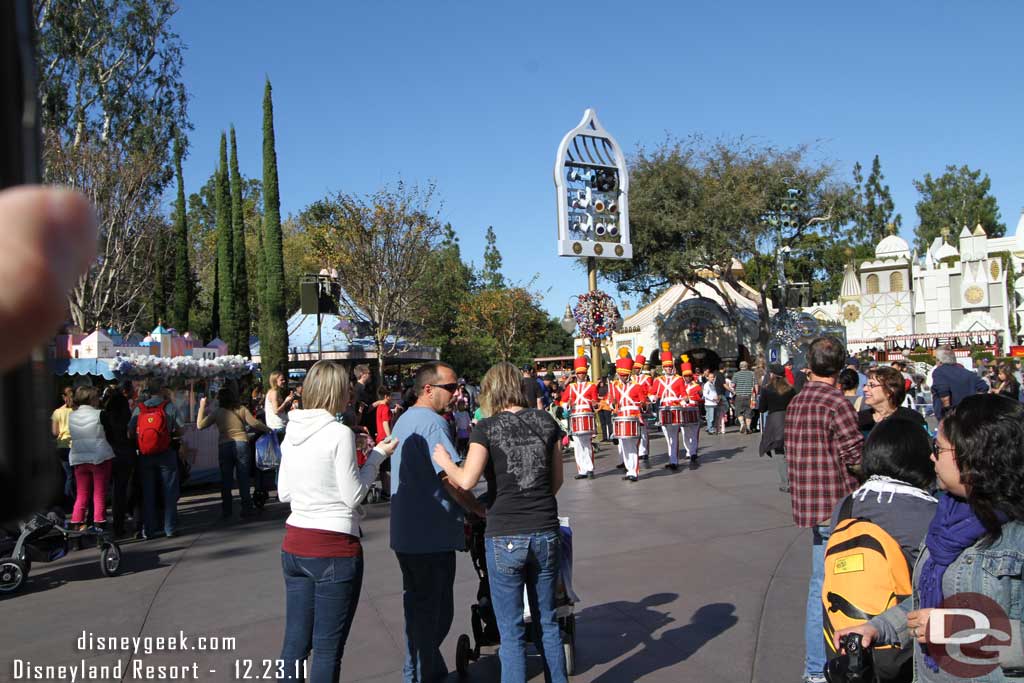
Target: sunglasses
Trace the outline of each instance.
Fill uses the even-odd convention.
[[[450,393],[454,393],[458,387],[458,383],[449,383],[445,384],[429,384],[429,386],[445,390]]]

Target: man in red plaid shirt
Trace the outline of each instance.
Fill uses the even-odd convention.
[[[837,385],[838,375],[845,365],[846,353],[843,344],[835,337],[819,337],[811,343],[807,355],[809,373],[806,384],[788,406],[785,419],[785,450],[791,489],[793,515],[796,526],[812,528],[812,573],[808,592],[805,630],[806,652],[804,679],[806,683],[824,682],[825,651],[822,618],[821,596],[824,574],[824,553],[830,532],[830,518],[837,502],[857,488],[857,481],[846,468],[860,463],[863,437],[857,426],[857,415]]]

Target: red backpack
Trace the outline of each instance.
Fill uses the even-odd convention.
[[[156,406],[146,406],[143,402],[138,405],[139,413],[136,428],[139,452],[143,455],[158,455],[170,449],[170,432],[165,407],[169,402],[165,401]]]

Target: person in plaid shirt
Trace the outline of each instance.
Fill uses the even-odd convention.
[[[806,649],[804,681],[808,683],[824,683],[825,652],[822,620],[821,595],[824,576],[824,553],[830,532],[830,517],[837,502],[855,490],[858,484],[847,468],[860,463],[863,437],[857,426],[857,415],[837,385],[838,375],[845,365],[846,353],[843,344],[835,337],[820,337],[811,342],[807,355],[809,374],[805,385],[788,406],[785,419],[785,444],[794,521],[797,526],[812,528],[812,571],[807,600],[805,633]]]

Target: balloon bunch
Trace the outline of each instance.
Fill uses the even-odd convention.
[[[190,356],[181,356],[170,358],[154,356],[131,356],[119,356],[114,363],[114,372],[126,377],[178,377],[188,379],[207,379],[216,377],[235,378],[254,372],[257,366],[248,359],[238,355],[221,356],[213,359],[203,359]]]

